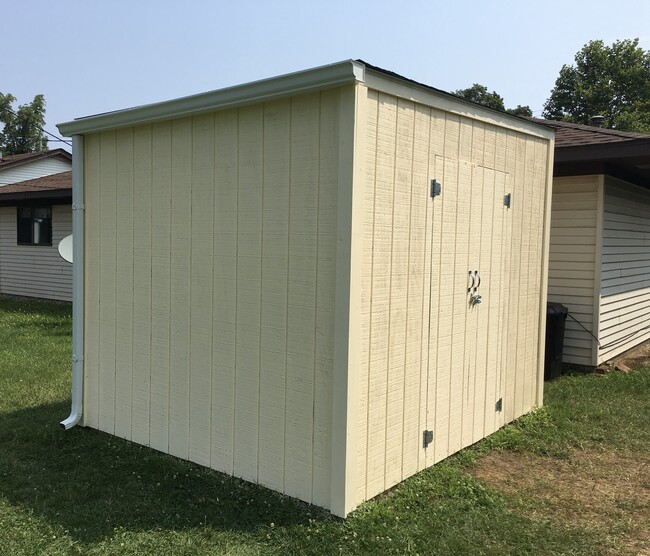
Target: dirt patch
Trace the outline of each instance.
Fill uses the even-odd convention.
[[[494,452],[481,459],[470,471],[476,478],[513,499],[519,509],[534,518],[601,531],[611,544],[608,550],[613,554],[624,553],[650,555],[650,454],[585,451],[576,451],[566,460],[543,457],[527,453],[507,452]]]
[[[647,341],[616,357],[602,365],[600,367],[607,370],[611,370],[621,363],[627,367],[632,368],[650,367],[650,341]]]

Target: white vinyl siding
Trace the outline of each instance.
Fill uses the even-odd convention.
[[[570,314],[592,332],[597,335],[597,317],[594,313],[594,297],[597,293],[595,286],[597,278],[598,242],[599,219],[601,218],[599,202],[599,189],[601,181],[598,175],[591,176],[567,177],[555,178],[553,182],[548,288],[548,301],[560,303],[566,306]],[[563,361],[583,365],[592,365],[594,341],[590,334],[569,317],[566,322]]]
[[[629,349],[650,338],[650,191],[610,177],[605,176],[602,268],[600,300],[600,341],[604,349],[600,349],[597,364]]]
[[[16,206],[0,207],[0,293],[57,300],[72,301],[72,265],[61,258],[58,252],[58,243],[72,232],[72,213],[70,205],[52,205],[52,246],[17,245],[17,210]]]
[[[0,169],[0,192],[3,185],[11,184],[64,172],[71,170],[71,162],[58,158],[47,158],[41,160],[29,162],[4,169]]]

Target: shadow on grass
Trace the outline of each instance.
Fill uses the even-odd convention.
[[[59,525],[72,537],[84,543],[94,542],[110,536],[118,529],[136,531],[192,529],[205,526],[218,530],[251,534],[255,536],[272,522],[277,526],[290,526],[307,522],[311,519],[333,520],[327,512],[265,489],[94,430],[77,427],[65,432],[57,424],[69,412],[69,402],[41,406],[4,415],[0,420],[0,496],[10,504],[25,507],[29,513],[42,517],[53,525]]]

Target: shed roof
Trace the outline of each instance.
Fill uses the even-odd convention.
[[[12,204],[18,201],[25,201],[41,199],[57,199],[61,202],[71,202],[72,194],[72,171],[66,171],[20,182],[14,183],[0,187],[0,204]]]
[[[12,155],[8,155],[0,157],[0,170],[48,158],[62,158],[71,161],[73,156],[68,152],[61,148],[56,149]]]
[[[650,135],[602,128],[592,126],[534,118],[530,119],[547,126],[555,131],[555,143],[554,176],[598,174],[608,174],[642,186],[650,188]]]
[[[377,67],[360,60],[347,60],[341,62],[244,84],[172,100],[79,118],[69,122],[58,124],[58,128],[64,136],[82,135],[99,131],[162,121],[264,102],[279,98],[338,87],[355,83],[364,83],[370,88],[380,88],[384,85],[395,94],[397,88],[407,98],[418,101],[425,97],[439,99],[439,104],[443,109],[516,129],[524,129],[541,137],[552,138],[552,133],[545,127],[537,122],[493,110],[468,101],[457,96],[404,77],[394,72]]]

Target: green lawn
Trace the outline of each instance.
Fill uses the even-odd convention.
[[[93,430],[77,427],[65,432],[57,424],[69,414],[70,396],[71,319],[68,305],[0,299],[0,554],[382,554],[456,554],[533,555],[625,553],[625,546],[617,548],[619,539],[628,533],[639,506],[622,510],[621,523],[599,527],[555,518],[542,504],[524,500],[515,492],[493,489],[472,476],[473,467],[492,454],[527,454],[550,462],[568,460],[579,451],[602,453],[619,452],[646,459],[650,450],[650,372],[643,369],[624,374],[566,376],[546,385],[546,407],[504,429],[470,449],[402,483],[387,494],[360,507],[345,521],[330,516],[325,512],[267,490],[176,459]]]

